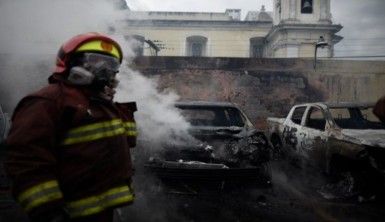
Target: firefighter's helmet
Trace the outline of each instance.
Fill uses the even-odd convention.
[[[70,62],[74,55],[78,53],[85,52],[93,52],[100,53],[112,56],[118,58],[121,64],[123,58],[123,54],[120,45],[116,41],[105,35],[100,34],[92,32],[78,35],[72,38],[62,45],[58,53],[56,60],[56,67],[54,73],[61,74],[66,73],[70,68]]]

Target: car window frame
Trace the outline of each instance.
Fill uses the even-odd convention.
[[[302,126],[307,128],[308,129],[316,130],[325,133],[328,125],[328,119],[326,118],[327,116],[324,110],[321,106],[313,105],[309,105],[307,109],[305,115],[305,117],[307,118],[303,119]],[[324,129],[322,130],[315,128],[313,128],[309,126],[307,126],[307,123],[310,118],[310,116],[312,108],[315,108],[320,110],[322,114],[325,121]]]
[[[305,115],[308,109],[308,106],[303,106],[299,105],[299,106],[294,107],[291,114],[290,118],[289,118],[291,123],[296,124],[294,125],[302,126],[304,121],[304,117],[307,115]],[[299,124],[293,121],[293,117],[296,110],[300,108],[304,108],[305,109],[302,115],[301,122]]]

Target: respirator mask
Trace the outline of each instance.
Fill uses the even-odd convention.
[[[98,53],[83,53],[78,60],[77,64],[72,67],[69,73],[68,80],[71,84],[85,86],[89,86],[91,90],[97,91],[102,93],[107,90],[112,90],[117,87],[118,82],[116,79],[116,75],[119,71],[120,63],[118,59],[114,57]],[[113,92],[106,92],[109,93],[115,93]]]

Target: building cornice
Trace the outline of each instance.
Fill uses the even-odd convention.
[[[267,40],[270,40],[273,36],[279,32],[284,31],[292,30],[297,31],[305,31],[309,30],[313,31],[318,30],[326,31],[330,31],[334,34],[340,31],[343,27],[342,25],[338,25],[320,24],[278,24],[280,25],[273,26],[273,27],[270,31],[266,37]]]
[[[236,20],[230,21],[219,21],[197,20],[136,20],[131,19],[123,21],[130,27],[163,27],[184,28],[186,27],[203,28],[207,27],[212,28],[235,28],[239,29],[246,28],[269,28],[269,29],[273,27],[273,23],[265,21],[234,21]]]

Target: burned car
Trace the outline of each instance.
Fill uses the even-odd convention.
[[[180,143],[175,144],[171,143],[154,157],[153,155],[145,166],[161,178],[169,180],[198,181],[200,182],[205,181],[237,182],[246,181],[259,182],[263,184],[270,184],[270,172],[268,171],[269,151],[270,151],[267,139],[261,131],[256,130],[248,118],[238,107],[231,103],[207,102],[181,102],[174,105],[181,111],[181,113],[191,125],[189,132],[193,139]]]
[[[269,137],[275,151],[280,152],[287,156],[302,160],[312,165],[320,168],[325,172],[330,175],[338,177],[342,174],[348,173],[352,175],[358,186],[367,186],[367,184],[371,184],[382,190],[384,185],[385,161],[385,127],[380,121],[372,112],[374,104],[356,103],[341,103],[337,104],[325,103],[311,103],[294,106],[289,113],[287,117],[283,119],[273,118],[268,118],[269,128]]]

